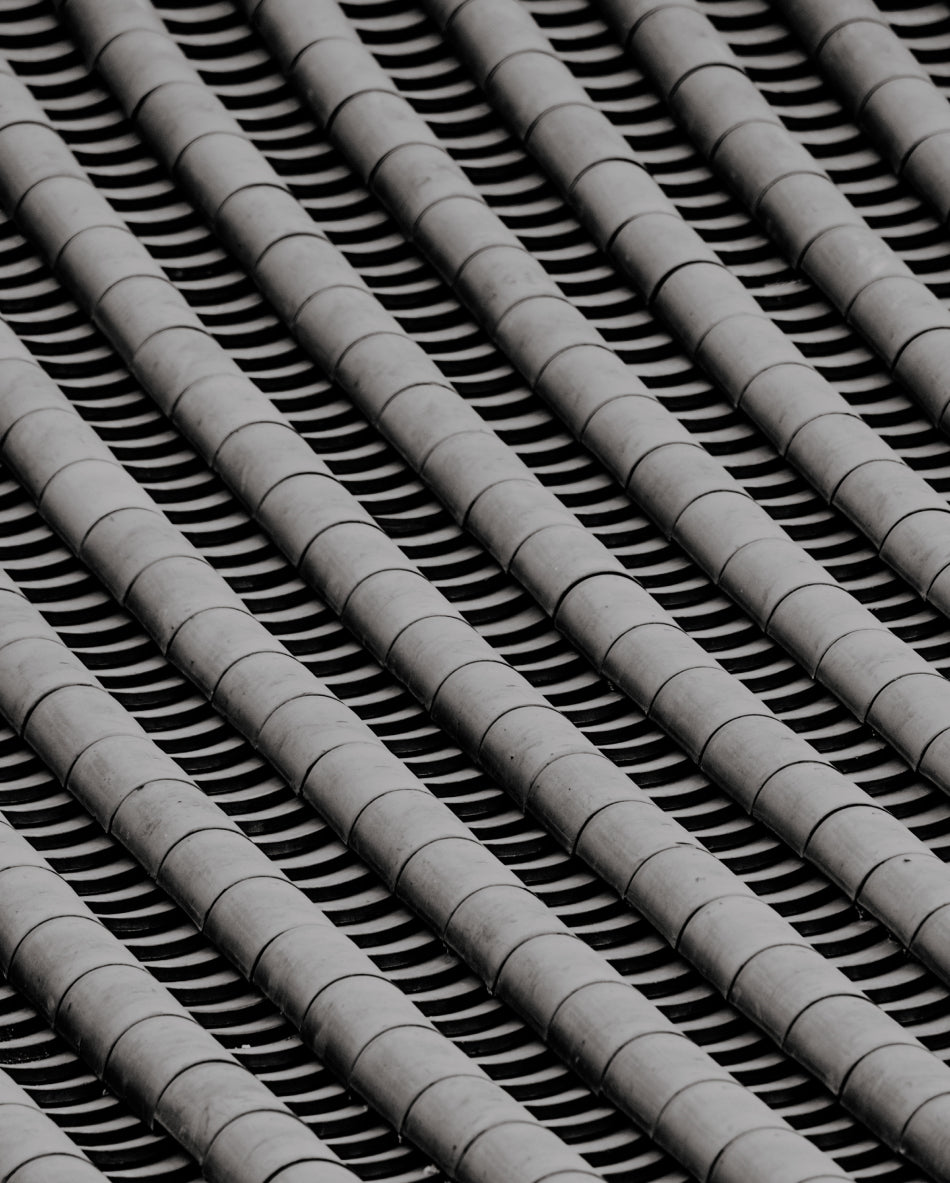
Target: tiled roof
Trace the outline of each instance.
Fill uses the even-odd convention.
[[[455,1178],[471,1183],[918,1181],[950,1179],[950,870],[946,867],[950,777],[950,537],[946,297],[947,237],[920,194],[944,216],[948,113],[940,87],[950,16],[941,6],[735,0],[425,0],[422,8],[376,0],[68,0],[30,5],[4,0],[0,84],[0,398],[5,574],[0,573],[0,711],[6,720],[0,788],[0,1001],[0,1182],[149,1179],[172,1183],[288,1183]]]

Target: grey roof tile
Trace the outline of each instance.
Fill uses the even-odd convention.
[[[10,337],[4,452],[51,522],[202,689],[197,699],[123,612],[11,497],[11,564],[68,644],[11,644],[13,714],[51,768],[131,844],[153,834],[159,885],[185,892],[204,931],[301,1023],[312,1048],[449,1173],[470,1180],[680,1177],[670,1160],[630,1131],[625,1112],[708,1181],[842,1177],[782,1114],[860,1176],[920,1177],[840,1109],[821,1117],[831,1089],[890,1145],[943,1178],[945,1068],[917,1037],[940,1050],[942,987],[914,960],[895,962],[879,927],[848,912],[833,883],[879,916],[924,963],[945,971],[945,806],[912,772],[944,780],[943,624],[908,588],[943,604],[946,504],[900,457],[944,480],[943,448],[805,285],[787,281],[766,242],[727,204],[590,10],[539,0],[530,10],[554,41],[548,46],[524,7],[468,0],[451,25],[475,46],[490,103],[515,124],[615,259],[644,282],[654,306],[638,306],[416,10],[263,2],[254,15],[375,191],[370,197],[315,132],[262,49],[228,4],[163,7],[169,31],[203,69],[200,80],[147,6],[73,3],[113,85],[136,115],[128,124],[74,57],[62,66],[43,46],[72,44],[47,13],[11,20],[13,56],[48,110],[35,109],[36,162],[14,124],[1,131],[18,218],[172,421],[162,419],[19,239],[1,260],[9,319],[97,430],[84,431]],[[637,10],[669,65],[662,86],[703,145],[749,91],[738,63],[786,61],[789,49],[762,50],[760,9],[705,5],[734,46],[728,51],[694,7],[650,3]],[[923,287],[850,280],[852,231],[826,233],[825,282],[877,325],[901,372],[939,398],[942,329],[902,343],[928,308]],[[378,966],[320,989],[319,925],[277,930],[298,906],[289,873],[317,890],[384,908],[370,923],[330,909],[333,922],[379,954]],[[442,962],[477,989],[451,953],[430,955],[417,976],[408,950],[449,940],[603,1096],[600,1105],[562,1070],[518,1063],[519,1020],[499,1001],[461,1019]],[[214,793],[249,819],[254,846],[201,795],[204,830],[193,831],[183,801],[195,784],[107,705],[115,702],[83,674],[52,693],[39,666],[77,651]],[[535,386],[661,525],[648,524],[529,394],[373,203],[384,199]],[[18,768],[0,803],[55,859],[61,878],[87,892],[90,874],[52,788],[24,790]],[[310,1168],[267,1156],[288,1150],[270,1115],[241,1117],[205,1161],[209,1179],[251,1170],[296,1183]],[[255,278],[303,345],[406,456],[470,533],[464,535],[345,398],[308,368],[246,278]],[[381,880],[333,844],[227,727],[229,718],[370,862]],[[391,1023],[392,979],[447,1015],[460,1051],[422,1024]],[[777,442],[780,456],[704,382],[664,334],[658,314]],[[760,141],[780,129],[775,113],[715,149],[751,185]],[[183,1023],[142,1020],[129,1064],[182,1045]],[[140,149],[140,128],[214,223],[215,239]],[[321,595],[317,601],[202,465],[186,436]],[[583,895],[609,886],[642,911],[586,917]],[[498,794],[499,784],[595,872],[568,861]],[[479,1061],[517,1082],[541,1126],[485,1079]],[[197,973],[154,928],[145,961]],[[784,846],[715,791],[696,765],[728,785],[743,808],[780,830]],[[408,1160],[385,1143],[383,1166],[357,1154],[357,1169],[392,1179]],[[675,744],[585,666],[584,653],[675,739]],[[934,247],[897,244],[905,261],[939,275]],[[772,203],[798,199],[822,170],[770,188]],[[809,676],[816,672],[884,739],[851,721]],[[841,188],[893,213],[872,180],[840,183]],[[368,655],[388,665],[431,714],[421,714]],[[54,125],[79,152],[92,186],[56,144]],[[718,987],[699,985],[650,923]],[[874,544],[871,551],[818,497],[847,512]],[[15,113],[23,91],[6,75],[0,110]],[[369,879],[368,895],[342,883],[337,864]],[[186,1168],[168,1155],[153,1173],[169,1183]],[[627,136],[684,216],[632,159]],[[634,992],[631,980],[668,1005],[669,1020]],[[395,887],[432,925],[397,912]],[[613,951],[621,974],[570,929]],[[817,498],[783,464],[787,454],[814,483]],[[96,1011],[93,974],[76,1021]],[[38,822],[18,802],[54,800]],[[822,379],[784,333],[821,359]],[[789,647],[808,673],[782,655],[762,627]],[[267,1080],[264,1056],[241,1056]],[[450,733],[494,780],[476,773]],[[154,786],[128,796],[129,775]]]

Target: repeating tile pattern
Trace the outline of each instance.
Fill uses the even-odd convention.
[[[0,317],[2,831],[0,835],[1,1178],[275,1182],[358,1179],[544,1182],[950,1179],[949,950],[950,695],[944,674],[950,589],[946,365],[947,238],[939,222],[948,122],[940,67],[950,28],[942,5],[765,4],[763,0],[424,0],[420,7],[370,0],[61,0],[0,8]]]

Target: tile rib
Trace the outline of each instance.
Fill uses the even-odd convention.
[[[924,852],[904,827],[870,804],[691,642],[570,514],[540,488],[521,463],[449,389],[434,366],[379,308],[299,207],[270,180],[265,192],[240,186],[222,198],[227,162],[216,165],[213,179],[195,162],[185,178],[286,320],[435,488],[458,518],[481,537],[503,565],[522,580],[600,669],[625,689],[738,799],[892,927],[929,964],[944,965],[945,949],[934,925],[921,922],[947,908],[945,873],[940,861],[924,854],[932,894],[921,899],[919,867],[903,862],[911,848]],[[629,850],[598,851],[585,821],[604,802],[570,793],[575,777],[602,777],[587,748],[565,730],[554,740],[554,712],[542,744],[530,738],[536,712],[524,709],[531,726],[519,732],[519,711],[495,708],[543,706],[519,684],[490,689],[483,677],[493,672],[483,644],[440,620],[441,635],[434,635],[430,617],[445,614],[430,593],[431,609],[403,615],[382,629],[379,617],[396,581],[359,571],[341,585],[350,543],[324,528],[310,544],[287,533],[318,515],[313,480],[286,481],[268,502],[255,499],[228,470],[226,454],[204,438],[199,445],[261,520],[305,574],[445,726],[553,830],[642,910],[657,904],[641,899]],[[825,617],[825,634],[811,638],[810,667],[844,668],[854,704],[868,715],[875,693],[906,668],[926,676],[926,686],[905,682],[916,702],[944,682],[786,539],[756,540],[771,581],[760,591],[767,617],[778,635],[801,636],[800,614]],[[164,129],[157,149],[173,160],[199,132],[187,114],[197,104],[221,127],[225,116],[194,83],[174,102],[171,83],[141,98],[127,88],[138,72],[127,63],[109,75],[129,105]],[[122,346],[144,384],[166,388],[158,401],[180,411],[176,393],[206,342],[193,333],[178,350],[188,364],[167,358],[167,348],[135,353],[132,339]],[[832,643],[869,628],[888,644],[874,689],[866,691],[863,665],[829,653]],[[841,859],[825,823],[842,808],[849,809],[857,860]],[[316,296],[354,292],[355,305],[333,309],[341,323],[315,315]],[[904,871],[913,890],[903,897],[877,889],[885,863],[890,877]],[[750,586],[751,543],[734,555],[737,581]],[[98,65],[109,74],[108,53],[132,49],[129,33],[110,42]],[[521,504],[516,518],[506,509],[513,481],[535,504]],[[406,605],[425,594],[425,581],[406,576]],[[280,432],[268,470],[278,475],[276,454],[290,447],[289,435]],[[923,722],[939,735],[946,721],[935,706]],[[612,816],[633,818],[623,791]],[[664,464],[646,478],[652,489],[663,488]],[[655,919],[671,941],[680,935],[674,922]],[[376,331],[352,322],[358,306]],[[341,103],[339,86],[324,100],[328,109]],[[217,197],[206,200],[201,178],[217,187]],[[377,138],[386,133],[383,120],[370,123]],[[892,709],[907,728],[903,701]],[[356,68],[350,53],[342,86]],[[787,561],[789,549],[805,573]],[[94,308],[95,290],[83,299]]]
[[[6,575],[0,581],[0,708],[62,782],[108,832],[119,840],[214,944],[283,1011],[320,1058],[401,1132],[419,1097],[429,1091],[430,1126],[412,1128],[424,1151],[441,1145],[464,1146],[476,1133],[490,1145],[511,1123],[519,1123],[528,1157],[520,1176],[495,1145],[493,1152],[511,1179],[538,1180],[538,1157],[579,1178],[599,1178],[450,1042],[344,933],[333,924],[175,763],[154,744],[136,721],[96,682]],[[438,1163],[452,1177],[485,1181],[483,1176],[460,1169],[450,1153]],[[445,1080],[454,1080],[453,1105],[438,1105],[438,1086]]]
[[[81,1053],[94,1070],[137,1107],[150,1124],[163,1126],[198,1162],[209,1183],[270,1183],[303,1162],[320,1183],[351,1183],[356,1178],[316,1136],[188,1014],[169,993],[101,923],[53,869],[4,819],[0,827],[0,873],[4,902],[0,925],[0,965],[8,978]],[[100,1178],[75,1158],[75,1179]],[[42,1158],[22,1176],[44,1177]],[[0,595],[5,601],[14,597],[6,580]],[[52,1136],[47,1147],[59,1151],[59,1141]]]
[[[809,152],[784,127],[714,27],[691,0],[605,0],[602,9],[628,48],[635,54],[697,146],[762,222],[792,263],[806,273],[877,352],[936,424],[946,429],[950,398],[933,367],[938,358],[946,359],[950,314],[930,291],[868,225]],[[837,36],[830,24],[868,44],[871,59],[879,52],[884,18],[848,1],[846,5],[824,6],[830,15],[824,18],[828,35],[817,51],[833,53]],[[843,70],[852,58],[846,52],[835,59]],[[810,22],[820,5],[804,4]]]

